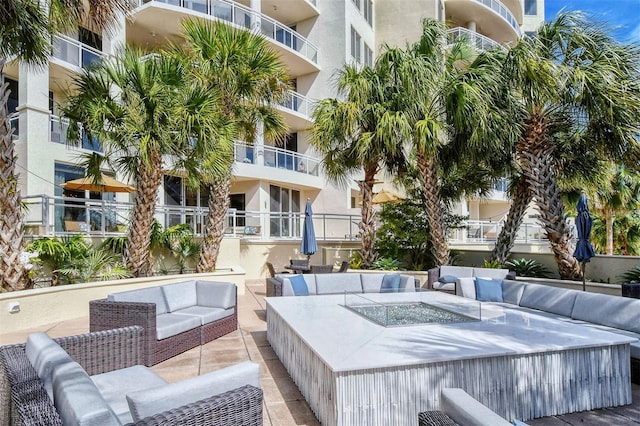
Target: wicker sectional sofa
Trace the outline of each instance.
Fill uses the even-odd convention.
[[[176,383],[168,383],[142,364],[144,329],[134,326],[54,339],[50,339],[45,333],[33,333],[24,344],[0,346],[0,425],[63,425],[104,426],[126,424],[146,425],[173,424],[223,425],[263,425],[263,394],[259,384],[259,364],[246,362]]]
[[[309,295],[337,294],[346,292],[349,293],[361,293],[382,292],[382,285],[385,275],[399,275],[399,285],[397,291],[402,292],[414,292],[419,284],[412,276],[397,274],[374,273],[370,274],[352,273],[337,273],[333,274],[302,274],[307,286]],[[288,274],[276,274],[275,278],[267,278],[267,296],[291,296],[295,295],[291,282],[292,275]]]
[[[427,288],[429,289],[449,292],[454,294],[456,278],[469,277],[504,278],[511,279],[515,279],[516,275],[514,271],[509,271],[508,269],[494,268],[487,268],[460,266],[445,265],[438,267],[428,270]]]
[[[587,326],[622,334],[640,339],[640,299],[636,299],[604,294],[586,292],[544,285],[512,280],[502,280],[501,295],[503,299],[496,302],[517,306],[524,311],[532,310],[537,314],[568,321],[576,322]],[[631,379],[633,383],[640,384],[640,340],[630,344]],[[477,290],[475,278],[459,278],[456,284],[456,295],[469,298],[477,299]]]
[[[143,338],[143,364],[147,366],[154,365],[195,347],[213,340],[237,329],[237,288],[234,283],[203,281],[187,281],[178,283],[140,289],[111,294],[105,299],[90,301],[90,331],[97,331],[136,325],[142,326],[145,331]]]

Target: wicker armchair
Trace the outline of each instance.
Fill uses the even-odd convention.
[[[36,372],[25,354],[25,344],[0,346],[0,425],[62,425],[61,419]],[[179,424],[202,425],[263,425],[263,395],[261,390],[249,385],[242,387],[145,418],[134,424],[139,425],[170,425]],[[98,374],[142,364],[142,344],[144,331],[141,327],[135,326],[54,339],[90,375]]]

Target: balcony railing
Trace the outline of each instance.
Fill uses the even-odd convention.
[[[126,234],[130,220],[133,204],[113,201],[55,196],[39,195],[23,197],[26,208],[26,222],[28,233],[35,236],[65,235],[75,233],[84,233],[96,236],[110,236]],[[228,209],[225,235],[250,239],[300,239],[304,217],[304,212],[286,212],[282,213],[245,211]],[[317,239],[326,241],[333,240],[359,240],[358,224],[361,215],[314,213],[313,221]],[[186,223],[191,225],[196,236],[201,236],[207,221],[208,211],[207,207],[156,205],[155,217],[165,227]],[[449,243],[493,243],[502,228],[502,223],[482,221],[467,221],[467,228],[454,230],[449,233]],[[532,223],[523,223],[517,233],[515,242],[527,244],[547,244],[543,229],[540,225]]]
[[[475,47],[477,50],[486,51],[498,47],[499,47],[506,51],[505,47],[493,40],[483,35],[462,27],[458,27],[447,30],[449,41],[453,43],[461,39],[466,39],[468,43]]]
[[[496,0],[473,0],[492,10],[504,19],[515,31],[518,36],[522,35],[521,34],[521,30],[516,19],[509,9],[505,6],[500,1]]]
[[[77,141],[76,143],[69,143],[67,137],[67,133],[69,125],[69,121],[54,115],[50,115],[50,142],[57,143],[98,152],[102,152],[102,148],[97,138],[89,139],[85,132],[81,130],[81,141]]]
[[[86,67],[100,60],[106,56],[100,51],[78,41],[64,35],[59,34],[53,37],[53,57],[77,67]]]
[[[124,235],[127,231],[133,204],[105,200],[39,195],[23,197],[23,201],[27,207],[26,222],[30,234],[39,236],[84,233],[97,236],[107,236]],[[281,213],[244,211],[228,209],[225,235],[253,239],[297,239],[301,238],[305,212],[287,212]],[[358,229],[359,215],[315,213],[313,219],[317,240],[358,240]],[[185,222],[191,225],[196,236],[201,236],[207,222],[208,209],[206,207],[158,205],[155,211],[155,216],[164,228]]]
[[[311,115],[311,100],[300,94],[294,91],[289,91],[284,100],[279,105],[302,115],[309,118]]]
[[[261,33],[266,37],[298,53],[313,63],[317,64],[318,48],[292,29],[265,15],[233,1],[229,0],[139,0],[139,5],[156,2],[180,7],[208,15],[214,18],[228,22],[249,30],[260,28]]]
[[[13,136],[14,138],[19,136],[19,113],[15,113],[9,116],[9,125],[13,130]]]
[[[239,141],[234,142],[234,155],[235,161],[250,164],[261,164],[258,155],[258,150],[262,149],[263,158],[262,165],[279,169],[283,169],[297,172],[313,176],[319,176],[320,160],[307,155],[268,145],[256,146]]]
[[[466,228],[452,230],[449,234],[449,241],[456,243],[480,243],[495,242],[503,227],[503,222],[471,221],[466,221]],[[541,225],[534,223],[522,223],[517,232],[515,242],[527,244],[536,243],[547,243],[548,241],[545,237],[545,233],[544,229]]]

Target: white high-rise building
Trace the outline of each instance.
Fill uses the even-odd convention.
[[[129,194],[95,193],[65,190],[60,184],[85,174],[76,164],[79,153],[101,149],[98,142],[85,139],[72,148],[66,142],[66,124],[58,117],[58,108],[75,72],[98,58],[114,54],[123,43],[151,47],[163,45],[180,37],[181,21],[188,17],[218,20],[244,28],[259,28],[287,66],[295,87],[280,109],[289,127],[289,134],[283,147],[259,136],[251,143],[237,142],[231,207],[240,212],[230,223],[229,231],[269,238],[296,237],[300,232],[299,215],[307,198],[311,199],[316,214],[359,215],[358,188],[355,181],[347,188],[332,187],[323,179],[318,157],[309,146],[313,101],[335,95],[333,78],[342,65],[350,60],[370,65],[383,44],[402,46],[419,38],[423,18],[430,17],[446,21],[452,37],[463,35],[474,40],[479,48],[487,48],[497,43],[508,46],[524,33],[535,29],[543,20],[545,0],[243,0],[153,0],[139,2],[126,19],[122,18],[118,29],[108,34],[95,34],[84,28],[70,34],[60,34],[53,39],[54,51],[47,67],[35,69],[11,62],[4,69],[11,88],[9,107],[17,141],[21,193],[27,201],[42,202],[42,208],[30,208],[28,223],[40,224],[39,233],[74,231],[79,223],[104,233],[122,231],[118,219],[95,213],[91,207],[115,201],[129,202]],[[160,192],[158,218],[166,226],[186,222],[201,231],[207,192],[186,189],[180,177],[167,174]],[[509,202],[497,191],[494,202],[469,202],[466,208],[472,219],[493,218],[507,208]],[[341,239],[357,233],[357,226],[347,220],[323,230],[326,235]],[[51,197],[78,197],[78,203],[72,205]]]

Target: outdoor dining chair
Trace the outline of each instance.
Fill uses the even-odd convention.
[[[332,273],[333,271],[333,265],[310,265],[310,273],[313,274],[317,274]]]
[[[341,265],[337,272],[339,273],[343,273],[346,272],[350,264],[349,261],[343,261],[341,264]]]

